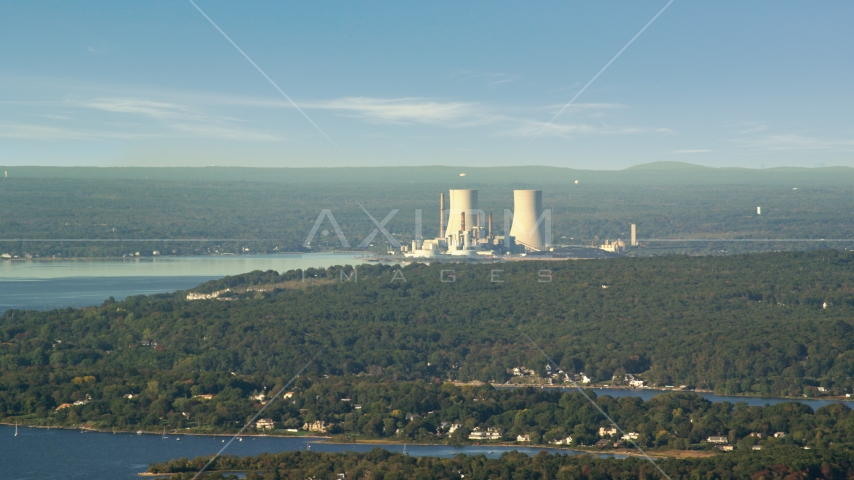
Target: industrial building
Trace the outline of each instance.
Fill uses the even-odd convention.
[[[548,241],[546,237],[546,230],[547,224],[543,217],[542,190],[514,190],[514,206],[513,221],[509,236],[514,237],[516,244],[524,246],[527,250],[538,251],[543,251]]]
[[[545,250],[548,246],[549,225],[550,217],[543,215],[542,190],[514,190],[514,208],[512,224],[508,238],[503,235],[495,235],[493,231],[493,218],[491,213],[487,214],[478,208],[478,191],[474,189],[451,189],[448,196],[449,202],[446,209],[444,193],[440,194],[439,210],[440,216],[439,235],[433,239],[413,240],[411,248],[406,247],[402,249],[406,257],[442,259],[440,258],[491,256],[496,254],[519,253]]]

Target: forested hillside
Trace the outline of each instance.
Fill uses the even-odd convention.
[[[379,380],[440,382],[448,380],[505,382],[514,367],[527,367],[545,376],[546,360],[520,333],[530,335],[569,374],[583,374],[597,382],[632,374],[652,385],[683,385],[733,394],[816,395],[851,393],[854,358],[852,261],[854,253],[831,250],[805,253],[778,253],[747,256],[628,258],[600,261],[550,262],[511,262],[497,265],[363,266],[355,275],[350,267],[306,271],[306,278],[325,281],[301,284],[301,272],[257,272],[201,285],[199,292],[233,288],[218,300],[186,300],[186,292],[106,302],[99,307],[41,312],[9,310],[2,316],[0,336],[0,414],[61,421],[55,409],[63,403],[91,400],[99,408],[88,410],[85,420],[125,418],[124,424],[152,424],[171,411],[178,412],[192,395],[229,393],[223,399],[239,402],[253,391],[280,385],[314,355],[322,352],[305,373],[311,378],[365,376]],[[221,416],[201,423],[244,419],[244,413],[214,406],[203,413]],[[130,404],[121,399],[127,394],[140,395],[139,403]],[[260,290],[245,287],[274,284],[279,288]]]
[[[333,479],[344,473],[346,478],[421,479],[491,479],[560,480],[593,479],[606,480],[634,478],[648,480],[665,478],[648,460],[640,458],[619,459],[611,458],[596,458],[585,455],[549,455],[544,452],[533,457],[517,452],[506,453],[498,459],[487,459],[482,455],[472,456],[460,455],[452,459],[430,458],[417,458],[376,449],[367,453],[340,453],[292,452],[240,458],[229,456],[218,459],[206,479],[239,478],[231,471],[248,471],[246,478],[250,480],[271,479],[300,479],[304,478]],[[749,479],[754,480],[787,479],[844,479],[854,475],[850,451],[838,448],[820,451],[805,451],[794,447],[756,453],[748,450],[704,459],[667,459],[656,462],[671,479]],[[191,480],[207,461],[207,456],[191,460],[183,459],[152,465],[149,472],[175,472],[174,480]]]

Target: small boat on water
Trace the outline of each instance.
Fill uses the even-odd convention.
[[[17,437],[18,435],[18,426],[16,421],[15,428],[15,432],[14,436]]]
[[[136,433],[137,435],[141,435],[143,432],[142,430],[138,430]]]
[[[176,441],[180,441],[180,438],[176,438]]]
[[[169,438],[165,435],[165,430],[164,428],[162,435],[162,437],[161,438],[165,440],[165,439]]]

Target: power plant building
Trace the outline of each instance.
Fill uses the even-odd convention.
[[[478,190],[470,189],[454,189],[449,192],[448,225],[445,236],[452,235],[466,230],[462,224],[464,220],[468,229],[479,225]]]
[[[514,215],[510,232],[507,236],[493,234],[492,214],[484,215],[478,206],[478,189],[453,189],[449,191],[447,210],[444,193],[440,194],[440,219],[439,234],[436,238],[413,241],[411,251],[408,246],[403,249],[407,257],[434,258],[491,256],[497,251],[508,253],[516,251],[518,246],[523,246],[526,251],[544,251],[548,244],[548,234],[550,230],[546,224],[551,219],[543,214],[541,190],[514,190]]]
[[[546,238],[546,219],[542,217],[543,213],[542,202],[542,190],[514,190],[514,208],[512,226],[510,232],[510,236],[515,238],[516,244],[522,245],[530,250],[543,251],[549,239]]]

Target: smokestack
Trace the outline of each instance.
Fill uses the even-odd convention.
[[[636,237],[637,231],[636,224],[631,224],[631,246],[637,246],[637,235]]]
[[[475,239],[479,239],[480,237],[480,216],[479,212],[475,212],[474,233],[473,238]]]
[[[466,230],[466,214],[465,212],[461,212],[461,229],[464,233]]]
[[[488,215],[488,237],[492,238],[492,214],[491,211]]]
[[[439,233],[438,237],[443,239],[445,231],[445,222],[444,218],[445,204],[444,200],[445,198],[444,193],[440,193],[440,226]]]

